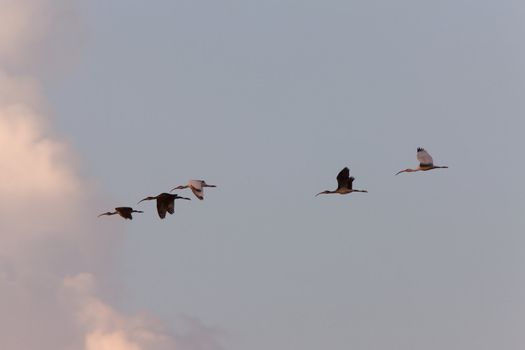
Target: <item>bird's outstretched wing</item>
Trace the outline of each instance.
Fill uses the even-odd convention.
[[[174,201],[176,200],[172,199],[168,204],[167,202],[167,209],[168,213],[173,214],[174,214],[174,209],[175,211],[174,205]]]
[[[201,200],[205,199],[203,197],[203,191],[202,189],[198,189],[193,187],[190,187],[195,196],[200,200]]]
[[[190,188],[195,195],[200,199],[204,199],[200,197],[203,197],[203,185],[204,181],[200,180],[190,180],[189,183]]]
[[[353,181],[356,179],[353,177],[349,177],[347,187],[348,189],[352,189],[352,187]]]
[[[167,209],[167,204],[165,200],[157,199],[157,208],[158,214],[161,219],[164,219],[166,215]]]
[[[201,180],[190,180],[189,183],[190,188],[194,194],[198,199],[203,200],[203,181]]]
[[[417,151],[417,158],[420,163],[420,166],[423,167],[428,166],[432,166],[433,164],[433,160],[429,153],[424,149],[422,148],[418,148]]]
[[[338,189],[341,188],[347,187],[349,182],[349,173],[350,175],[349,169],[350,168],[346,167],[342,169],[337,176],[338,188]]]
[[[119,215],[126,219],[128,219],[132,220],[132,210],[134,210],[130,207],[118,207],[114,209],[119,213]]]

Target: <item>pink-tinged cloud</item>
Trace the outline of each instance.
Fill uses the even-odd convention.
[[[84,335],[84,350],[137,350],[156,349],[160,350],[181,349],[176,343],[176,339],[164,331],[160,322],[142,315],[125,316],[96,296],[94,275],[82,273],[76,276],[65,278],[63,284],[63,294],[70,303],[75,311],[75,322]]]
[[[71,59],[77,54],[74,48],[78,48],[80,35],[78,28],[79,19],[76,15],[74,9],[74,2],[69,0],[0,0],[0,56],[0,65],[4,68],[13,68],[18,69],[39,66],[44,62],[46,69],[59,67],[70,63]],[[78,30],[71,30],[73,26]]]
[[[128,314],[118,310],[106,301],[104,295],[96,286],[112,278],[112,263],[114,253],[125,237],[117,220],[100,222],[95,216],[101,211],[101,195],[89,181],[77,174],[76,167],[78,160],[70,146],[54,134],[37,81],[29,77],[13,73],[11,69],[19,59],[23,63],[20,68],[39,55],[34,49],[45,45],[45,39],[56,22],[52,16],[61,1],[33,0],[0,0],[0,254],[0,349],[19,350],[168,350],[188,350],[209,349],[210,339],[214,337],[199,323],[191,324],[187,334],[202,334],[202,345],[197,338],[185,344],[185,334],[175,336],[164,330],[161,322],[150,316]]]

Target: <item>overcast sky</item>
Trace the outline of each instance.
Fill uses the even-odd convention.
[[[37,240],[41,225],[28,225],[22,204],[12,214],[4,200],[0,207],[10,219],[1,239],[23,235],[35,251],[46,250],[46,267],[62,287],[102,304],[121,329],[84,325],[76,340],[82,350],[104,350],[102,343],[119,350],[181,349],[186,350],[350,349],[521,350],[524,342],[525,304],[525,189],[522,183],[525,166],[520,153],[525,147],[525,43],[525,4],[520,1],[387,1],[288,0],[166,1],[65,1],[24,0],[26,14],[55,19],[43,22],[47,35],[40,35],[40,22],[33,21],[29,49],[16,48],[7,31],[0,30],[0,91],[22,91],[24,105],[39,105],[45,117],[30,117],[47,127],[36,133],[67,149],[68,156],[36,168],[20,162],[37,152],[14,153],[12,145],[24,144],[24,134],[14,134],[11,99],[0,100],[0,135],[9,135],[1,159],[10,160],[2,181],[21,188],[39,178],[39,189],[71,183],[61,197],[75,198],[74,207],[59,197],[56,208],[66,208],[76,219],[66,219],[50,207],[37,215],[41,221],[59,226],[60,235]],[[201,178],[218,187],[206,190],[204,202],[184,191],[193,201],[177,201],[175,215],[159,220],[153,202],[136,203],[144,197],[167,191],[191,178]],[[336,188],[336,174],[347,165],[356,179],[353,185],[370,193],[313,197],[322,190]],[[426,147],[438,165],[449,165],[449,169],[393,176],[398,170],[417,166],[416,147]],[[45,280],[33,258],[23,261],[0,250],[5,281],[21,266]],[[95,218],[100,213],[125,204],[146,211],[131,222],[115,217]],[[134,333],[130,314],[155,318],[155,326],[141,319],[141,327],[154,330],[156,342],[149,343]],[[4,198],[18,198],[12,187],[0,185]],[[0,7],[13,8],[14,0],[0,0]],[[86,256],[78,257],[69,247],[82,251],[86,243]],[[40,287],[30,290],[36,300]],[[90,296],[95,279],[98,292]],[[60,260],[51,257],[60,248]],[[80,233],[71,237],[69,226]]]

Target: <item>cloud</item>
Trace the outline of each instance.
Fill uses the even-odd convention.
[[[44,64],[46,69],[60,67],[69,64],[76,55],[80,46],[82,36],[79,24],[79,19],[74,10],[74,2],[66,0],[0,0],[0,24],[0,65],[4,68],[8,68],[17,70],[26,69]]]
[[[4,24],[0,28],[0,56],[4,65],[10,60],[14,60],[18,57],[23,56],[27,56],[27,50],[41,39],[43,22],[41,21],[48,16],[37,16],[42,9],[42,1],[36,1],[31,3],[28,1],[3,0],[0,4],[2,7],[0,14],[0,22]]]
[[[118,310],[105,300],[104,293],[110,287],[101,285],[112,278],[112,259],[125,236],[116,220],[96,221],[104,197],[89,180],[79,175],[76,169],[79,161],[71,147],[54,134],[37,79],[19,74],[40,48],[46,46],[47,38],[56,28],[56,23],[65,20],[55,18],[63,1],[29,0],[0,0],[0,113],[0,241],[0,349],[19,350],[106,350],[191,350],[210,349],[209,344],[220,348],[207,328],[196,322],[189,324],[188,331],[179,335],[170,334],[156,318],[143,314],[129,315]]]
[[[85,336],[84,342],[85,350],[137,350],[156,349],[160,350],[181,349],[176,343],[175,338],[164,331],[160,322],[142,315],[134,316],[124,316],[95,295],[95,280],[93,274],[82,273],[72,277],[65,278],[63,284],[63,293],[68,296],[67,299],[74,305],[73,309],[76,310],[75,319],[78,326],[82,329]]]
[[[75,326],[76,305],[63,303],[63,281],[65,276],[74,275],[88,271],[93,280],[96,275],[105,278],[111,274],[112,254],[124,234],[110,223],[102,230],[95,226],[93,219],[96,215],[95,206],[99,199],[92,185],[77,174],[74,166],[76,160],[69,146],[51,135],[50,126],[43,112],[35,83],[29,79],[10,76],[4,72],[0,72],[0,92],[9,91],[9,95],[2,95],[0,102],[0,239],[2,243],[0,247],[0,309],[0,348],[19,350],[38,348],[44,350],[83,349],[86,330]]]

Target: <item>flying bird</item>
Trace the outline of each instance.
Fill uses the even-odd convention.
[[[396,175],[405,172],[427,171],[429,170],[441,168],[448,168],[448,166],[437,166],[433,164],[433,160],[429,153],[424,149],[422,148],[418,148],[417,151],[417,158],[420,163],[418,168],[412,169],[408,168],[404,170],[402,170],[395,174]]]
[[[132,213],[143,213],[143,211],[134,210],[133,208],[129,207],[117,207],[114,212],[108,212],[98,215],[98,217],[106,215],[110,216],[113,215],[118,214],[125,219],[128,219],[133,220]]]
[[[145,198],[138,202],[139,203],[146,200],[156,200],[157,204],[157,211],[160,218],[164,219],[166,215],[166,212],[173,214],[174,212],[174,203],[175,199],[180,199],[191,200],[190,198],[182,197],[176,194],[166,193],[162,193],[156,196],[150,196]]]
[[[358,190],[352,188],[352,184],[354,180],[354,177],[350,177],[350,172],[348,167],[346,167],[341,170],[337,176],[337,180],[338,186],[336,190],[332,191],[326,190],[315,195],[317,196],[321,194],[336,194],[334,193],[342,194],[346,194],[354,192],[361,192],[368,193],[368,190]]]
[[[199,200],[203,200],[204,198],[204,187],[216,187],[215,185],[211,185],[207,184],[204,180],[189,180],[188,184],[184,185],[181,185],[174,188],[169,192],[171,192],[175,190],[180,189],[190,188],[194,194]]]

